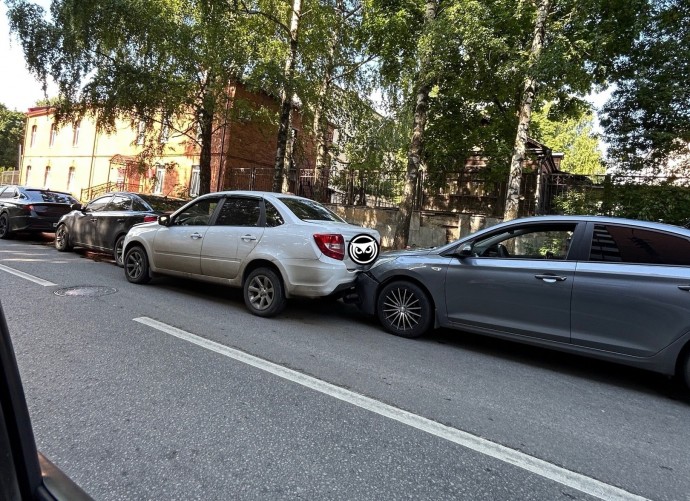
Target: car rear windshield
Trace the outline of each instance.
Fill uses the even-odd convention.
[[[330,221],[339,222],[345,222],[343,219],[325,207],[315,201],[293,198],[284,197],[279,197],[279,200],[289,208],[299,219],[304,220]]]
[[[183,200],[164,198],[166,197],[160,197],[144,196],[138,195],[156,212],[164,213],[169,212],[173,212],[184,205],[187,202]]]
[[[26,190],[26,194],[30,201],[35,201],[39,202],[62,203],[71,204],[78,203],[78,201],[70,195],[65,193],[55,192],[44,190]]]

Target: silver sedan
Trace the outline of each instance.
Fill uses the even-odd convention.
[[[408,338],[420,336],[434,327],[445,327],[533,344],[639,367],[670,375],[679,374],[690,387],[690,230],[674,226],[615,218],[557,216],[520,219],[491,227],[440,248],[383,253],[372,267],[357,279],[361,310],[377,316],[386,331]]]
[[[124,244],[124,267],[127,280],[139,284],[147,283],[155,274],[176,276],[229,285],[243,288],[245,304],[251,313],[266,317],[276,315],[284,308],[287,298],[294,296],[311,297],[336,296],[352,292],[357,275],[376,259],[381,238],[377,231],[349,224],[319,203],[302,197],[264,192],[248,192],[234,191],[213,193],[198,198],[169,216],[160,216],[157,222],[135,225],[127,234]]]

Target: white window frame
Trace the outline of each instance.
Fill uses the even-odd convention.
[[[200,165],[193,165],[192,168],[190,178],[190,183],[189,194],[191,197],[195,197],[199,195],[200,189]]]

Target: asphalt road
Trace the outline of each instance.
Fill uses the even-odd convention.
[[[85,253],[57,253],[46,238],[0,240],[0,295],[13,339],[39,449],[97,500],[191,499],[460,499],[483,500],[629,499],[690,500],[690,397],[677,384],[652,373],[457,332],[439,331],[414,342],[388,335],[353,306],[319,300],[294,300],[277,319],[260,319],[247,313],[238,290],[160,277],[144,287],[127,283],[123,272],[108,257]],[[97,297],[54,294],[62,289],[81,286],[110,288]]]

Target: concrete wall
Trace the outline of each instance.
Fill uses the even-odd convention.
[[[414,211],[412,218],[409,242],[410,247],[430,247],[444,245],[470,233],[499,223],[502,219],[474,215],[448,212]],[[393,239],[398,219],[398,209],[349,206],[329,205],[329,208],[351,223],[378,230],[382,238],[382,247],[387,248],[392,248]]]

